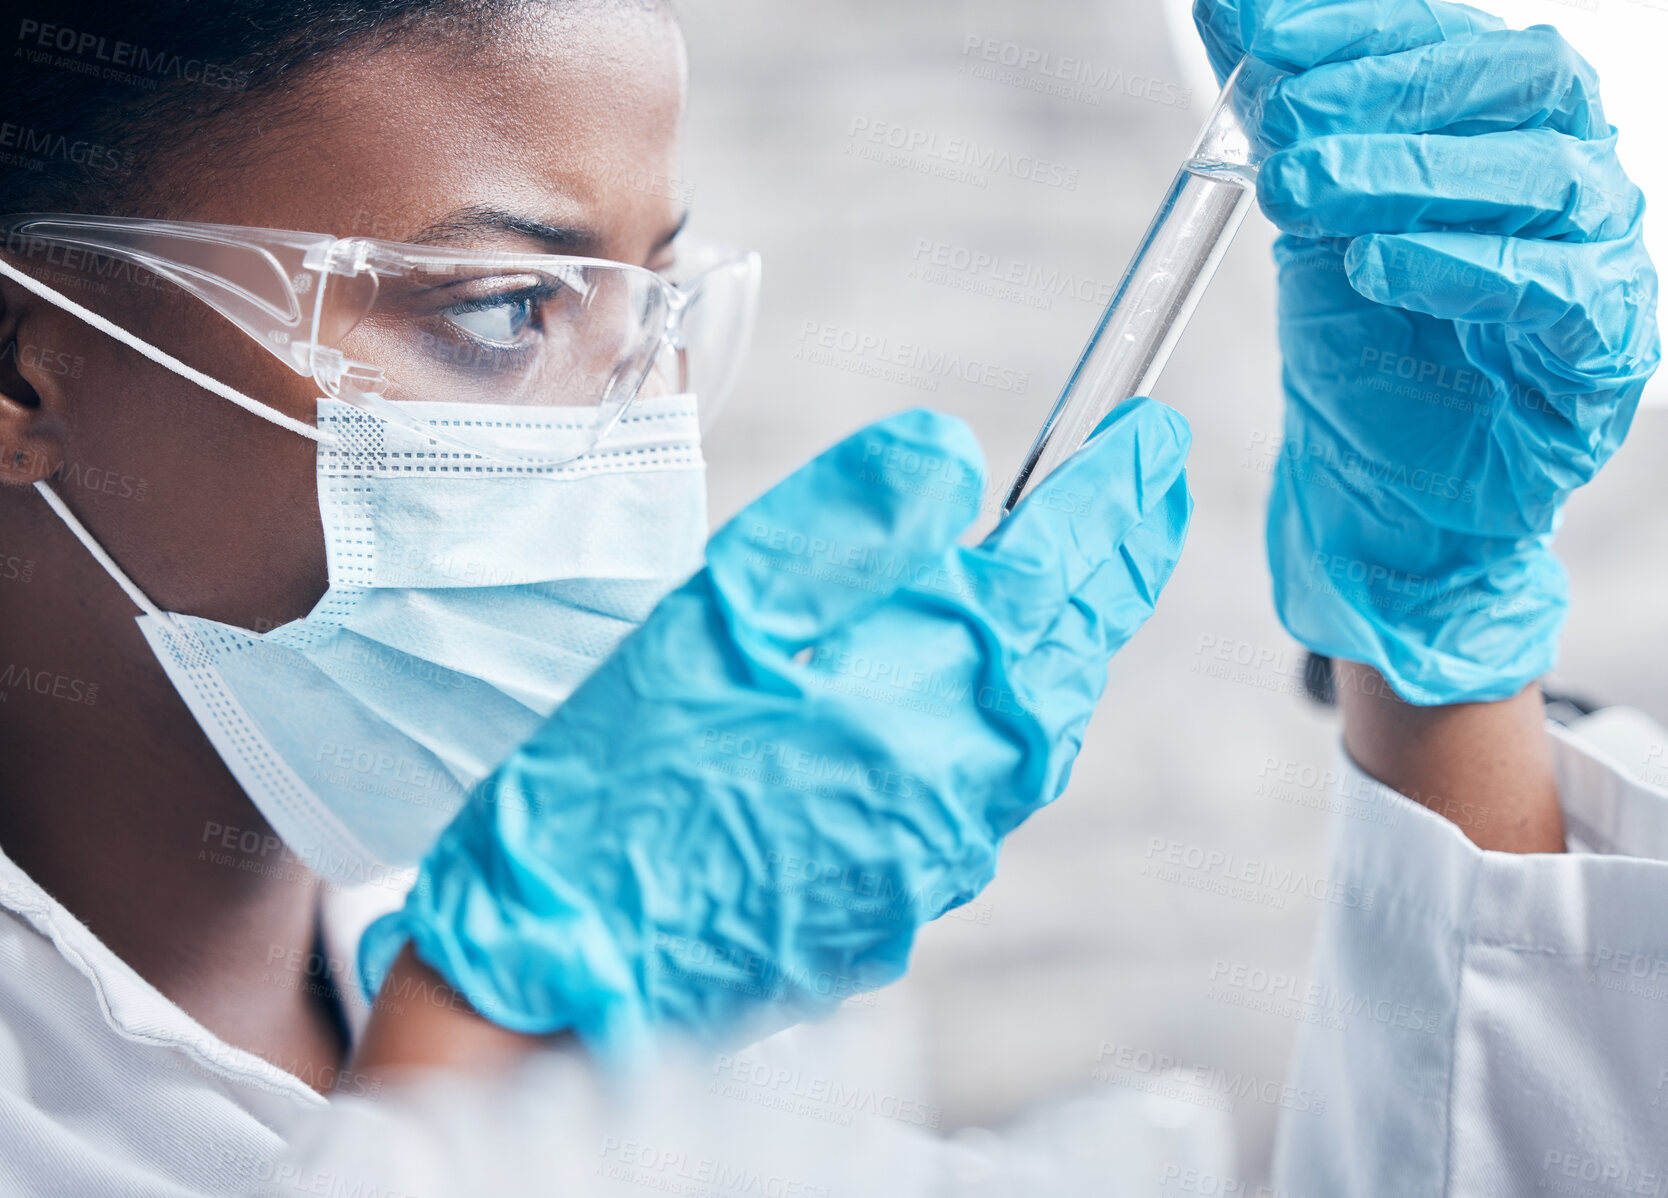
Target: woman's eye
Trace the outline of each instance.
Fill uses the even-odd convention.
[[[523,295],[472,301],[445,310],[446,318],[466,332],[480,339],[505,345],[517,342],[533,321],[535,304],[531,297]]]

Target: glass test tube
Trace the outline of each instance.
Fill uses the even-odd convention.
[[[1082,444],[1112,409],[1131,397],[1149,394],[1255,198],[1257,172],[1268,151],[1249,130],[1257,127],[1260,102],[1267,84],[1284,73],[1259,59],[1247,57],[1236,67],[1171,186],[1014,481],[1003,507],[1007,511]]]

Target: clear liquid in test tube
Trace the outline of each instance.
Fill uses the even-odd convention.
[[[1150,393],[1233,238],[1255,200],[1257,171],[1268,151],[1250,131],[1259,126],[1261,102],[1269,85],[1284,73],[1258,59],[1245,58],[1233,72],[1188,157],[1177,174],[1061,394],[1013,482],[1003,508],[1008,512],[1039,482],[1083,444],[1105,416],[1126,399]]]

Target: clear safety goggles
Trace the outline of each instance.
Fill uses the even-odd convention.
[[[497,253],[270,229],[117,217],[32,213],[0,218],[5,251],[15,259],[51,266],[51,277],[80,268],[96,280],[114,262],[126,262],[203,300],[299,374],[315,379],[323,394],[425,435],[456,452],[498,460],[558,464],[592,448],[638,395],[695,393],[705,427],[733,383],[749,345],[757,307],[761,265],[758,254],[727,251],[678,238],[675,265],[661,273],[621,262],[564,255]],[[564,438],[560,455],[519,444],[510,420],[435,419],[416,404],[511,404],[580,429],[579,438]]]

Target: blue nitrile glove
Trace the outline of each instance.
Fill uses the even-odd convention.
[[[962,422],[921,410],[886,419],[834,446],[742,512],[710,540],[706,567],[669,596],[523,748],[482,785],[428,856],[406,908],[372,926],[361,944],[362,981],[373,994],[406,940],[487,1017],[518,1032],[573,1030],[603,1058],[635,1060],[662,1028],[711,1044],[828,1012],[842,999],[900,977],[918,926],[971,899],[992,879],[1002,838],[1063,790],[1112,656],[1148,617],[1181,549],[1191,510],[1183,469],[1190,433],[1178,413],[1144,398],[1118,407],[1092,442],[1049,477],[978,547],[955,545],[980,506],[984,477],[979,446]]]
[[[1260,129],[1279,150],[1263,164],[1258,189],[1262,209],[1279,228],[1279,324],[1287,401],[1284,442],[1276,461],[1267,535],[1277,609],[1288,630],[1314,651],[1376,666],[1401,696],[1419,705],[1505,698],[1551,668],[1567,604],[1566,576],[1549,548],[1568,494],[1591,479],[1620,444],[1660,353],[1656,322],[1657,280],[1640,235],[1644,199],[1619,165],[1592,69],[1549,27],[1514,32],[1477,10],[1424,0],[1197,0],[1194,15],[1220,76],[1244,50],[1296,72],[1266,93]]]

